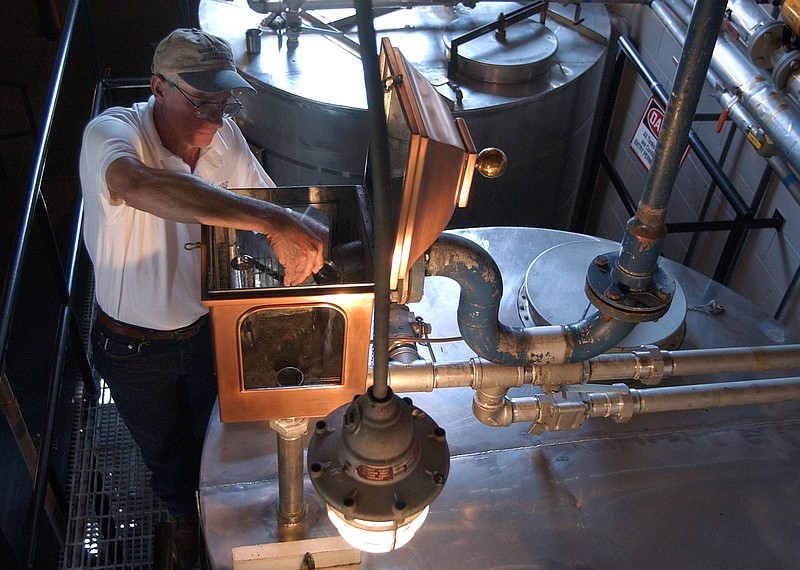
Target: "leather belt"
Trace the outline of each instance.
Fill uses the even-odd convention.
[[[96,305],[95,309],[97,322],[110,331],[122,336],[142,341],[159,340],[170,340],[177,341],[186,340],[195,336],[207,319],[209,315],[205,315],[190,325],[178,329],[170,330],[166,330],[150,329],[128,324],[115,320],[104,312],[100,307]]]

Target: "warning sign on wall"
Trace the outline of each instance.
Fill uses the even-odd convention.
[[[661,105],[656,99],[651,97],[649,100],[635,131],[630,144],[630,148],[644,166],[646,170],[650,169],[654,155],[657,141],[664,119],[664,110]],[[688,146],[681,162],[682,165],[688,153],[689,149]]]

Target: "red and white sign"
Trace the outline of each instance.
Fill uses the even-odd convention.
[[[630,143],[630,148],[640,161],[647,171],[650,169],[654,155],[657,141],[664,119],[664,110],[656,99],[651,97],[649,100]],[[688,154],[689,149],[688,146],[681,162],[682,164]]]

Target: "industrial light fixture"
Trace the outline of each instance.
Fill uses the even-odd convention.
[[[389,389],[386,398],[376,399],[371,388],[348,405],[340,407],[323,420],[318,421],[308,449],[308,470],[315,489],[327,504],[328,516],[343,538],[354,547],[370,552],[386,552],[404,546],[422,525],[429,511],[429,506],[441,491],[449,473],[449,452],[444,431],[425,412],[413,405],[409,398],[400,398]]]

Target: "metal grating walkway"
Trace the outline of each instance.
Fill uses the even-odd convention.
[[[68,485],[69,507],[65,542],[62,551],[62,570],[90,568],[105,569],[145,570],[152,567],[154,536],[157,523],[168,520],[167,511],[153,494],[149,485],[150,472],[145,466],[138,448],[123,421],[118,414],[108,388],[101,378],[98,398],[96,402],[82,396],[82,382],[77,383],[72,431]],[[94,290],[90,284],[82,324],[82,336],[85,346],[89,346],[89,334],[94,315]]]
[[[101,395],[97,403],[79,399],[73,425],[74,441],[71,456],[69,491],[69,514],[62,569],[100,568],[133,570],[151,568],[154,532],[157,522],[167,520],[167,512],[153,495],[148,484],[150,474],[144,465],[139,450],[117,412],[106,386],[101,383]]]

